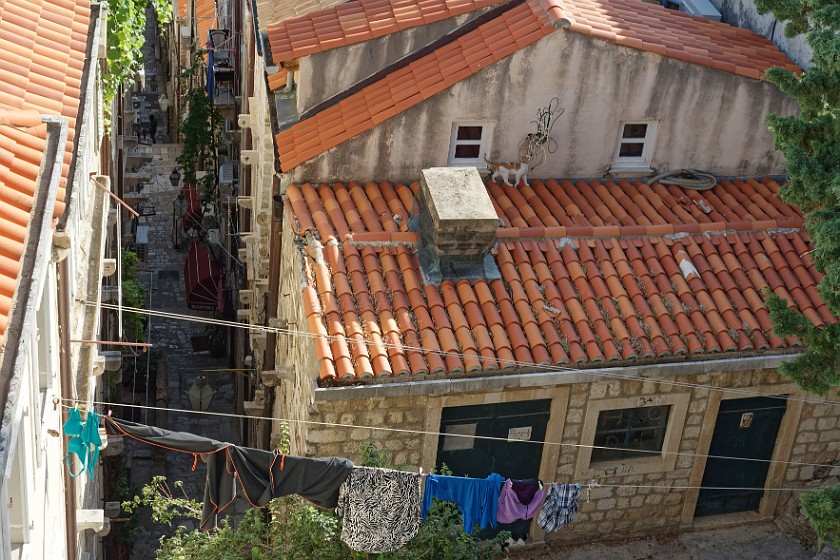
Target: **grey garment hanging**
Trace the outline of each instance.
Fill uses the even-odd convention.
[[[216,527],[216,518],[236,497],[236,478],[240,482],[244,495],[253,507],[264,507],[271,499],[292,494],[297,494],[319,507],[331,509],[337,506],[339,488],[353,469],[353,462],[343,458],[308,458],[286,455],[281,453],[238,446],[184,432],[174,432],[133,422],[106,417],[106,424],[109,434],[127,436],[164,449],[194,454],[196,461],[200,455],[207,464],[207,473],[200,529],[208,530]]]
[[[355,467],[340,489],[337,513],[343,517],[341,540],[353,550],[371,553],[382,553],[394,551],[404,546],[417,534],[420,526],[420,510],[421,506],[420,483],[422,478],[420,474],[393,470],[363,467]]]
[[[552,532],[571,523],[576,515],[580,499],[581,489],[580,484],[562,484],[552,483],[549,489],[538,518],[538,525],[547,532]]]

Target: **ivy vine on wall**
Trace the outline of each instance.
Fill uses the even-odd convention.
[[[108,3],[107,29],[108,33],[107,44],[107,72],[103,77],[104,106],[108,112],[117,91],[122,84],[132,81],[142,65],[142,47],[144,43],[144,31],[146,23],[146,8],[150,3],[157,12],[158,22],[161,28],[172,20],[172,4],[164,0],[113,0]]]

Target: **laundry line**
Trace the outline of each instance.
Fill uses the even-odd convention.
[[[601,372],[583,368],[572,368],[564,366],[548,365],[513,360],[479,357],[483,360],[509,364],[540,371],[572,373],[617,380],[654,383],[658,385],[710,391],[717,391],[753,397],[761,397],[815,405],[840,406],[840,402],[808,397],[776,395],[770,395],[747,389],[734,387],[724,387],[663,379],[630,376],[617,373]],[[294,337],[313,339],[323,338],[330,341],[340,338],[332,335],[321,335],[278,327],[265,326],[184,314],[114,305],[102,303],[100,308],[112,310],[120,309],[131,312],[175,320],[181,320],[203,324],[238,328],[267,333],[282,334]],[[444,357],[476,358],[462,353],[416,347],[402,344],[398,345],[366,339],[344,339],[349,344],[371,344],[386,348],[440,355]],[[95,302],[79,300],[83,305],[96,306]]]
[[[230,413],[178,409],[102,401],[93,401],[92,404],[102,407],[124,407],[169,412],[194,414],[237,419],[263,420],[273,422],[281,422],[340,428],[363,429],[420,435],[426,435],[473,439],[511,443],[508,438],[492,436],[472,435],[413,429],[338,423],[284,418],[277,418]],[[768,464],[780,464],[790,466],[806,466],[818,468],[834,467],[830,465],[804,462],[749,458],[675,451],[656,451],[548,441],[540,440],[515,440],[514,443],[534,444],[574,448],[597,449],[616,451],[628,451],[659,456],[667,455],[669,456],[740,461]],[[60,405],[65,408],[72,409],[77,405],[72,399],[56,398],[52,402],[57,403],[62,401],[72,403]],[[101,408],[102,415],[110,415],[110,410],[106,411]],[[610,478],[605,476],[601,478]]]
[[[541,481],[544,485],[555,484],[576,484],[591,491],[591,490],[601,488],[614,488],[664,490],[670,491],[683,490],[704,490],[727,491],[764,491],[787,492],[806,492],[813,491],[814,489],[790,487],[778,487],[774,488],[756,487],[720,486],[673,485],[637,484],[603,484],[598,482],[597,479],[593,479],[587,483],[549,482]],[[190,453],[194,455],[203,455],[204,453],[199,452],[169,449],[178,452]],[[421,468],[420,475],[425,478],[429,473],[423,473]],[[394,470],[380,467],[374,467],[386,470]],[[62,404],[66,408],[74,408]],[[144,443],[149,443],[141,439],[140,441]],[[233,443],[228,445],[236,447]],[[231,416],[240,416],[238,415],[228,415]]]

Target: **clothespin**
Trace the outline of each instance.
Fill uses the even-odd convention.
[[[56,397],[55,396],[52,400],[53,404],[53,410],[56,411],[59,403],[60,402],[58,398]]]

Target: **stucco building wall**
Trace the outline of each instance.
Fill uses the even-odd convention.
[[[487,11],[484,9],[425,25],[411,28],[371,40],[300,58],[300,71],[296,76],[298,91],[297,105],[299,112],[303,112],[405,57]]]
[[[447,165],[453,122],[484,121],[493,127],[487,155],[498,161],[515,161],[521,141],[534,129],[531,122],[555,95],[565,111],[552,131],[558,147],[542,166],[528,174],[538,178],[587,178],[604,176],[614,159],[621,121],[653,121],[657,128],[650,164],[654,170],[689,168],[705,170],[720,175],[758,175],[782,173],[782,155],[773,148],[773,138],[766,125],[768,113],[785,114],[796,111],[795,102],[768,83],[626,47],[571,32],[560,30],[467,78],[448,89],[293,169],[293,181],[379,180],[414,181],[422,168]],[[323,70],[351,64],[350,49],[339,49],[322,53],[320,65],[311,67],[311,81],[332,81],[333,75]],[[298,90],[302,99],[307,96],[305,83]]]

